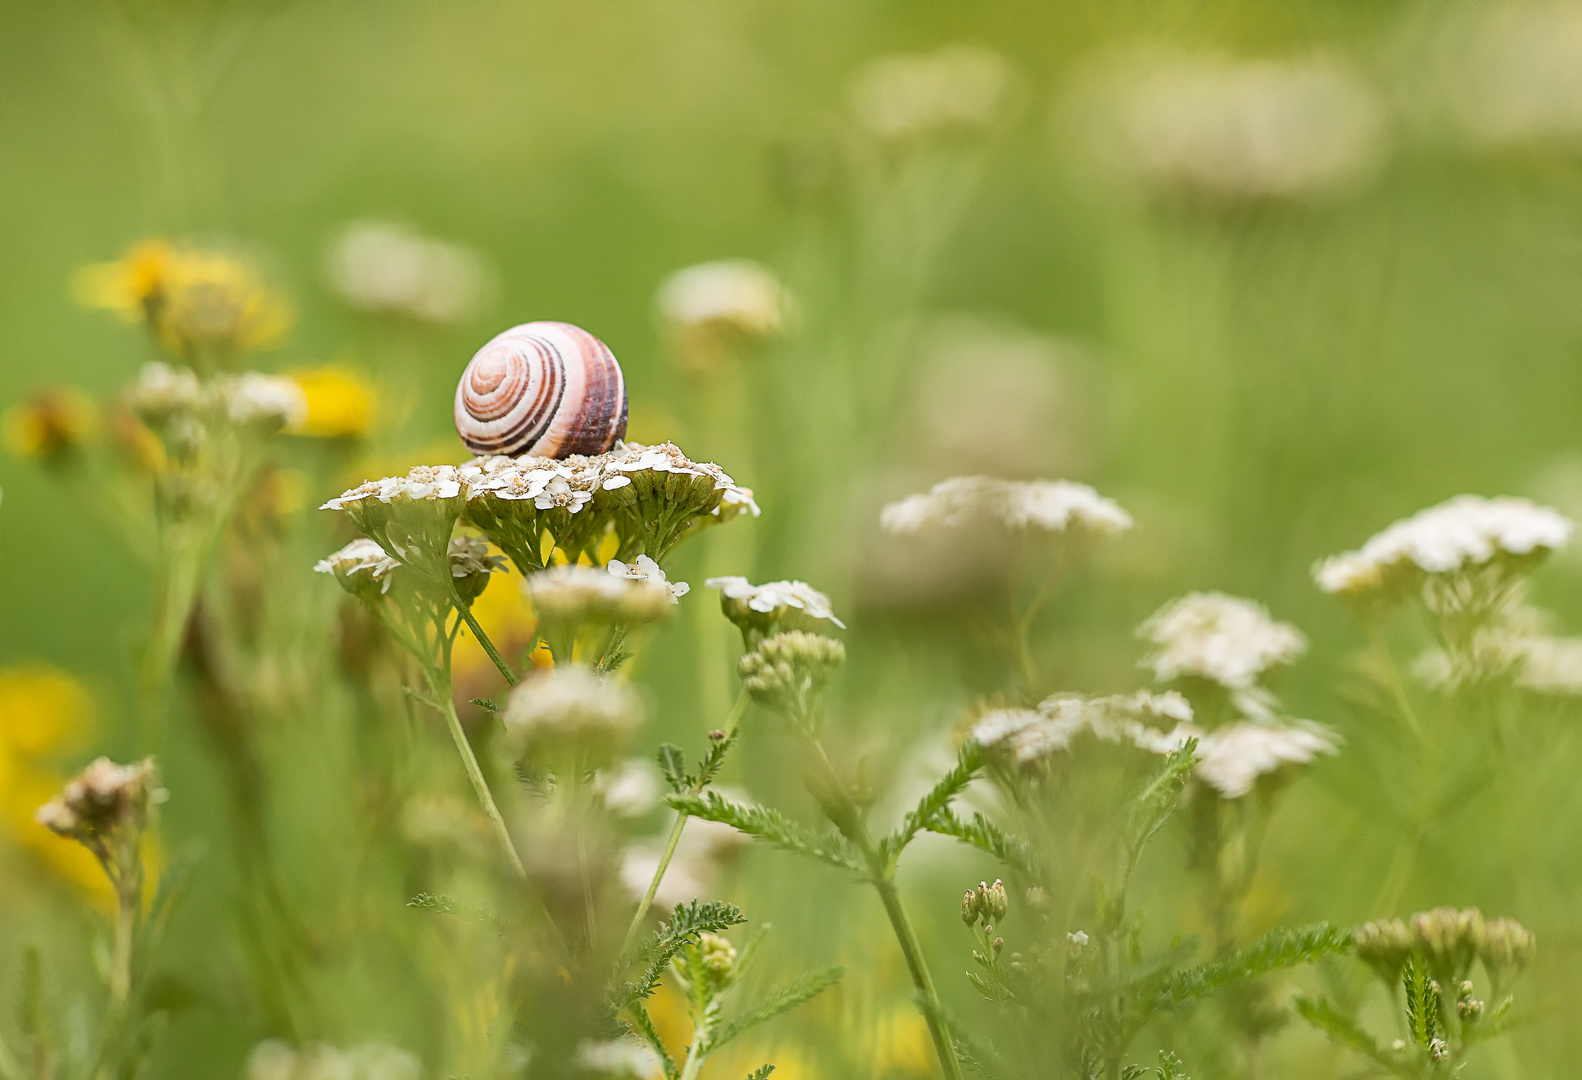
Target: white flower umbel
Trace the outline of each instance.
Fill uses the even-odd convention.
[[[991,127],[1005,110],[1012,83],[1012,70],[1005,58],[986,49],[956,46],[928,54],[884,56],[871,60],[854,82],[851,93],[853,112],[859,125],[883,139],[898,140],[952,131],[969,131]]]
[[[1181,748],[1196,732],[1190,726],[1193,711],[1184,697],[1172,691],[1160,695],[1146,692],[1100,697],[1066,694],[1053,695],[1040,703],[1037,709],[998,709],[984,714],[972,728],[972,737],[987,751],[1023,765],[1036,763],[1058,752],[1069,750],[1076,736],[1088,734],[1107,742],[1128,744],[1153,753],[1165,754]],[[1174,725],[1168,730],[1160,730],[1163,723]]]
[[[584,1042],[578,1047],[577,1060],[578,1067],[588,1073],[617,1080],[652,1080],[663,1075],[660,1060],[649,1047],[632,1039],[623,1039],[598,1042]]]
[[[1332,59],[1276,60],[1237,60],[1218,55],[1146,50],[1128,53],[1096,66],[1071,97],[1070,111],[1098,164],[1114,176],[1158,192],[1185,192],[1232,200],[1298,199],[1323,195],[1361,180],[1376,170],[1384,152],[1385,114],[1379,97],[1351,67]]]
[[[156,425],[176,413],[198,411],[205,402],[205,391],[195,372],[186,368],[176,368],[158,361],[145,364],[141,370],[137,382],[127,391],[127,401],[132,410],[144,419]]]
[[[656,766],[644,759],[630,759],[616,764],[598,773],[594,781],[594,789],[600,796],[606,809],[617,816],[630,818],[641,817],[658,806],[662,790],[662,782]]]
[[[447,552],[451,576],[458,595],[464,603],[471,603],[484,591],[492,574],[505,569],[503,556],[489,554],[489,544],[480,538],[460,534],[450,539]]]
[[[358,538],[316,564],[314,568],[316,572],[334,574],[347,590],[357,596],[371,589],[382,595],[389,592],[394,572],[400,564],[388,555],[375,541],[365,538]]]
[[[679,599],[691,590],[688,582],[670,582],[662,568],[650,556],[639,554],[633,562],[627,563],[612,559],[607,566],[608,572],[615,577],[642,582],[655,587],[663,589],[672,603],[679,603]]]
[[[1453,121],[1470,142],[1485,149],[1522,148],[1546,142],[1568,143],[1582,136],[1582,4],[1560,1],[1458,6],[1445,10],[1447,25],[1435,26],[1436,64],[1443,98]]]
[[[502,716],[509,736],[520,751],[528,755],[569,751],[582,754],[592,761],[607,759],[612,750],[626,741],[643,721],[642,703],[630,686],[597,675],[583,665],[561,664],[548,672],[531,677],[513,689]]]
[[[657,292],[656,305],[661,322],[676,331],[722,330],[750,337],[768,337],[785,330],[791,305],[789,295],[773,273],[759,263],[744,258],[704,263],[678,270],[665,279]]]
[[[751,648],[756,637],[769,635],[777,630],[800,627],[813,628],[823,620],[845,630],[845,624],[834,614],[828,597],[803,581],[779,581],[755,585],[742,576],[723,576],[706,579],[706,586],[721,589],[721,608],[725,615],[740,628]]]
[[[255,425],[276,428],[300,424],[306,419],[308,407],[307,396],[295,380],[286,377],[247,372],[233,378],[226,378],[219,383],[220,394],[230,421],[238,425]]]
[[[1290,663],[1306,649],[1305,637],[1292,625],[1272,619],[1266,608],[1256,602],[1219,593],[1191,593],[1163,607],[1140,626],[1138,634],[1157,647],[1143,662],[1161,682],[1188,676],[1203,678],[1234,691],[1249,688],[1271,668]]]
[[[1309,764],[1321,755],[1337,753],[1339,736],[1319,725],[1297,722],[1273,724],[1239,721],[1199,736],[1197,751],[1200,760],[1194,774],[1226,799],[1239,798],[1249,793],[1259,778],[1287,766]]]
[[[991,477],[973,476],[952,478],[934,485],[927,493],[915,494],[882,508],[881,527],[895,535],[909,535],[937,529],[958,529],[994,525],[1017,530],[1036,530],[1052,533],[1118,534],[1132,528],[1132,519],[1116,502],[1101,496],[1088,485],[1066,481],[1014,481]]]
[[[344,1051],[325,1043],[308,1044],[297,1050],[283,1040],[271,1039],[257,1044],[249,1055],[246,1065],[246,1080],[419,1080],[422,1070],[420,1060],[409,1052],[386,1043],[372,1042]]]
[[[363,221],[350,224],[332,244],[326,256],[326,275],[334,291],[349,305],[362,310],[439,323],[462,321],[478,310],[490,290],[494,274],[486,259],[474,250],[427,237],[406,226],[391,222]]]
[[[1314,569],[1315,579],[1325,592],[1359,598],[1381,594],[1421,576],[1451,575],[1495,564],[1527,563],[1566,545],[1573,528],[1572,522],[1559,512],[1521,498],[1462,495],[1397,522],[1369,539],[1360,549],[1321,561]]]

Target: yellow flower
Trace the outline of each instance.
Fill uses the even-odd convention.
[[[308,406],[305,417],[301,422],[288,428],[289,432],[303,436],[327,438],[360,438],[367,435],[372,425],[376,402],[374,389],[368,381],[357,373],[338,366],[329,365],[310,369],[298,369],[287,373],[303,391]]]
[[[933,1045],[926,1021],[914,1007],[899,1007],[880,1019],[873,1034],[873,1076],[932,1076],[935,1067]]]
[[[264,348],[276,341],[292,323],[288,305],[267,288],[253,268],[241,259],[222,250],[197,248],[157,239],[139,242],[118,261],[82,267],[72,278],[73,297],[86,306],[110,310],[129,321],[147,323],[159,342],[183,358],[203,348],[230,351]]]
[[[19,457],[58,461],[74,453],[97,432],[98,409],[94,401],[75,389],[55,386],[37,391],[28,399],[13,406],[5,412],[3,423],[3,437],[6,448]]]
[[[47,763],[49,758],[79,746],[93,722],[93,701],[85,687],[65,673],[38,663],[0,670],[0,829],[60,876],[103,900],[112,894],[102,869],[86,847],[58,836],[34,820],[36,809],[58,793],[67,778]]]

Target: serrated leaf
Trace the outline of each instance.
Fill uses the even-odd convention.
[[[741,1014],[718,1030],[709,1040],[705,1053],[713,1053],[753,1027],[768,1021],[811,999],[840,980],[846,969],[842,966],[834,966],[793,980],[781,986],[765,998],[744,1010]]]
[[[982,765],[982,750],[975,740],[969,740],[959,749],[956,763],[920,800],[914,809],[906,814],[896,832],[881,842],[881,850],[888,862],[893,863],[918,832],[928,828],[928,823],[935,815],[948,810],[950,802],[973,781]]]
[[[480,697],[478,698],[469,699],[469,703],[473,705],[481,708],[493,714],[498,714],[501,710],[499,706],[490,699]]]
[[[848,841],[836,834],[816,832],[792,821],[773,809],[732,803],[715,792],[706,792],[699,796],[671,795],[665,801],[675,809],[690,815],[727,824],[750,836],[786,850],[812,858],[842,869],[862,874],[865,869],[860,856]]]
[[[1329,1036],[1332,1040],[1361,1054],[1387,1070],[1402,1075],[1414,1075],[1409,1071],[1403,1072],[1402,1064],[1382,1049],[1373,1037],[1325,999],[1295,995],[1291,1001],[1292,1007],[1303,1019]]]
[[[670,921],[663,924],[627,958],[628,963],[646,958],[648,964],[637,981],[624,983],[615,993],[613,1007],[618,1012],[630,1004],[652,994],[673,958],[702,932],[717,932],[748,921],[735,905],[719,901],[702,902],[694,900],[688,905],[677,905]]]
[[[1348,950],[1352,940],[1348,932],[1324,923],[1294,930],[1280,929],[1272,932],[1250,946],[1207,964],[1176,972],[1167,977],[1154,995],[1148,1014],[1183,1006],[1242,981],[1265,973],[1306,963],[1323,956]]]
[[[1180,1059],[1172,1052],[1161,1050],[1159,1054],[1159,1065],[1155,1070],[1156,1077],[1160,1080],[1190,1080]]]
[[[629,1009],[632,1019],[632,1025],[649,1045],[659,1059],[667,1080],[679,1080],[679,1070],[654,1025],[641,1000],[630,1003]]]
[[[684,793],[690,786],[690,778],[687,773],[684,754],[680,747],[670,743],[662,743],[657,752],[656,760],[667,783],[673,792]]]
[[[992,855],[1027,879],[1035,882],[1043,880],[1042,872],[1029,844],[1004,830],[981,813],[974,813],[970,822],[964,822],[947,807],[937,811],[924,826],[928,831],[951,837]]]
[[[776,1067],[772,1064],[765,1064],[748,1076],[746,1080],[766,1080],[774,1071]]]

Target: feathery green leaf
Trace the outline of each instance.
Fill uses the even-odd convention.
[[[808,1001],[841,979],[846,969],[842,966],[836,966],[799,977],[779,987],[767,997],[751,1006],[711,1036],[704,1052],[711,1054],[748,1030]]]
[[[1352,947],[1350,932],[1322,923],[1294,930],[1280,929],[1272,932],[1250,946],[1207,964],[1176,972],[1167,977],[1154,996],[1148,1014],[1183,1006],[1244,980],[1272,971],[1306,963],[1323,956],[1344,951]]]
[[[859,873],[865,872],[861,858],[845,839],[835,834],[820,834],[787,818],[773,809],[732,803],[714,792],[706,792],[700,796],[671,795],[666,802],[680,812],[730,825],[742,832],[786,850],[818,860],[839,868]]]
[[[982,765],[982,750],[974,740],[968,740],[959,750],[956,764],[922,798],[914,809],[906,814],[896,832],[881,842],[881,850],[887,860],[894,862],[919,831],[929,828],[929,822],[937,814],[947,810],[951,801],[973,781]]]
[[[637,981],[624,983],[615,994],[614,1007],[616,1011],[653,993],[670,962],[687,944],[695,942],[701,932],[718,932],[747,921],[738,907],[721,901],[702,902],[694,900],[688,905],[677,905],[670,921],[663,924],[632,953],[627,962],[646,957],[647,965]]]
[[[974,813],[970,822],[964,822],[947,807],[935,812],[923,827],[936,834],[950,836],[992,855],[1028,880],[1036,882],[1042,880],[1042,872],[1029,844],[1001,828],[981,813]]]

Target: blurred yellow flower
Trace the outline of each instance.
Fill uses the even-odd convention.
[[[914,1007],[899,1007],[879,1019],[872,1036],[872,1075],[878,1077],[894,1075],[909,1076],[932,1076],[935,1068],[933,1045],[926,1021]]]
[[[69,675],[40,663],[0,669],[0,832],[8,834],[18,844],[66,880],[107,901],[111,895],[109,884],[96,860],[85,847],[57,835],[33,820],[36,809],[58,793],[67,778],[48,763],[50,758],[79,746],[93,723],[94,707],[89,691]]]
[[[304,420],[286,429],[291,433],[305,436],[327,438],[360,438],[367,435],[373,423],[376,400],[373,386],[358,373],[336,365],[328,365],[316,368],[292,370],[286,373],[301,389],[308,403]]]
[[[282,335],[292,321],[288,304],[268,289],[253,268],[233,254],[152,239],[135,244],[119,261],[84,266],[72,277],[71,290],[75,299],[86,306],[112,311],[128,321],[146,323],[159,341],[181,357],[209,347],[229,351],[265,348]]]
[[[38,390],[26,400],[7,409],[1,424],[4,444],[11,453],[26,458],[58,460],[76,451],[96,433],[98,426],[98,408],[94,401],[81,392],[69,387],[52,387]]]

